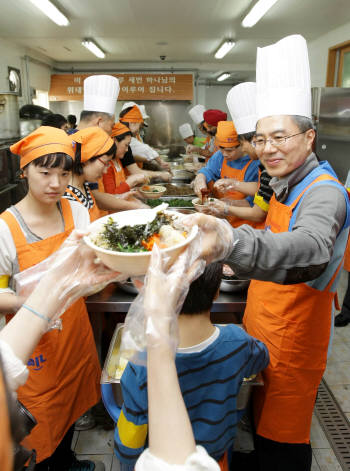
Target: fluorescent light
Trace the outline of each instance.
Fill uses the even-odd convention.
[[[234,41],[230,40],[225,40],[224,42],[215,53],[215,58],[217,59],[221,59],[234,47],[235,43]]]
[[[95,42],[90,39],[86,39],[82,41],[82,45],[99,58],[103,58],[105,57],[105,53],[104,52]]]
[[[57,9],[58,8],[54,5],[48,0],[31,0],[32,3],[39,9],[48,17],[59,26],[67,26],[69,25],[69,21],[67,17]]]
[[[245,27],[251,27],[255,25],[267,12],[277,1],[278,0],[258,0],[258,1],[242,21],[242,26]]]
[[[217,81],[219,81],[220,82],[225,80],[230,77],[231,74],[229,73],[222,73],[221,75],[217,77]]]

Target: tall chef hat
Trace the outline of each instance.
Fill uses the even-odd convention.
[[[205,112],[205,108],[203,105],[197,104],[199,105],[196,105],[189,110],[189,114],[192,119],[196,125],[200,124],[201,123],[204,121],[203,113]]]
[[[180,135],[181,135],[183,139],[185,139],[189,137],[194,136],[194,133],[190,124],[189,123],[185,123],[179,126],[179,128]]]
[[[115,108],[120,89],[119,80],[115,77],[108,75],[94,75],[86,78],[84,81],[84,105],[83,109],[87,111],[103,112],[114,116],[115,112]]]
[[[227,93],[226,103],[238,134],[239,135],[249,133],[255,131],[257,119],[256,116],[256,84],[253,82],[246,82],[235,86]]]
[[[276,115],[298,115],[311,118],[311,85],[308,53],[306,40],[300,35],[291,35],[272,45],[262,48],[257,48],[256,83],[257,81],[257,118],[258,120],[264,117]]]

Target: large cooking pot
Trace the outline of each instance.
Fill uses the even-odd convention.
[[[0,94],[0,139],[7,139],[11,138],[18,137],[20,133],[19,126],[19,118],[18,97],[16,94],[10,93],[6,93],[4,94]]]

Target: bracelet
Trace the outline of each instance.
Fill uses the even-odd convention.
[[[48,322],[48,324],[51,320],[50,318],[38,312],[29,306],[25,304],[22,304],[22,307],[36,315],[38,317]]]

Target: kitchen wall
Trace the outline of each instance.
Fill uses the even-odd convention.
[[[315,40],[308,43],[311,74],[312,86],[315,87],[324,87],[326,83],[328,53],[328,49],[336,45],[350,40],[350,22],[342,26],[328,32]]]
[[[5,93],[9,91],[8,78],[8,66],[15,67],[21,71],[22,96],[19,99],[19,107],[30,102],[30,87],[41,90],[49,90],[51,71],[51,66],[52,62],[47,58],[41,54],[24,47],[18,46],[6,40],[0,39],[0,92]]]

